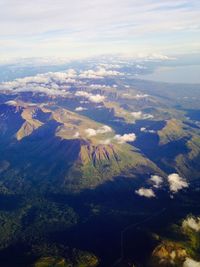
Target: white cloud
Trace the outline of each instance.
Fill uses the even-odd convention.
[[[97,134],[97,130],[96,130],[92,128],[89,128],[85,130],[86,133],[88,137],[96,136]]]
[[[73,137],[76,138],[78,138],[80,135],[80,133],[78,132],[76,132]]]
[[[135,120],[138,120],[142,118],[143,116],[142,112],[140,111],[136,112],[132,112],[131,114]]]
[[[89,98],[89,94],[90,95],[88,92],[84,91],[78,91],[74,94],[77,96],[88,98]]]
[[[169,58],[160,53],[161,50],[175,52],[171,46],[172,41],[177,43],[184,48],[187,44],[192,52],[191,46],[194,41],[199,44],[199,38],[197,33],[199,28],[199,0],[194,0],[190,1],[186,0],[168,0],[164,1],[154,0],[127,0],[123,1],[115,0],[95,0],[91,6],[91,1],[87,0],[81,2],[76,0],[71,2],[64,0],[60,0],[57,4],[51,0],[37,1],[24,1],[9,0],[7,1],[2,1],[0,10],[1,24],[0,32],[1,40],[1,47],[0,51],[2,55],[9,54],[20,57],[25,55],[32,56],[47,56],[51,57],[56,54],[56,56],[64,55],[82,56],[94,54],[121,52],[136,53],[143,51],[150,51],[152,55],[149,59],[154,59],[165,60]],[[183,42],[180,43],[179,38],[174,38],[179,32],[182,33],[184,29]],[[39,8],[35,8],[39,2]],[[159,51],[154,54],[153,51]]]
[[[119,69],[120,67],[120,65],[118,64],[114,64],[103,63],[99,64],[101,66],[99,67],[104,67],[106,69]]]
[[[150,114],[142,113],[142,111],[138,111],[136,112],[132,112],[131,115],[132,115],[134,120],[140,120],[153,119],[154,117],[154,116]]]
[[[123,74],[117,71],[113,70],[107,70],[104,68],[99,67],[97,70],[90,70],[82,71],[79,76],[82,78],[93,78],[91,79],[98,78],[102,78],[108,76],[114,76],[123,75]]]
[[[13,100],[11,100],[4,103],[11,106],[16,106],[17,104],[17,102]]]
[[[140,130],[141,132],[150,133],[156,133],[156,131],[154,130],[149,129],[151,130],[149,130],[144,127],[141,127]]]
[[[75,96],[87,98],[90,102],[96,103],[100,103],[104,101],[106,97],[102,95],[98,94],[95,94],[89,93],[85,91],[77,91],[75,94]]]
[[[142,99],[147,98],[150,96],[147,94],[137,94],[133,97],[136,99]]]
[[[152,53],[147,55],[143,54],[140,54],[139,57],[145,59],[146,61],[150,61],[153,60],[153,61],[157,60],[161,61],[172,60],[176,59],[174,57],[170,57],[166,55],[159,53]]]
[[[98,132],[97,133],[103,134],[104,133],[112,132],[112,128],[106,125],[104,125],[96,131]]]
[[[103,134],[107,133],[112,132],[112,128],[106,125],[104,125],[99,128],[95,130],[96,129],[90,128],[86,129],[85,131],[88,137],[96,136],[98,134]]]
[[[142,132],[146,132],[148,130],[144,127],[141,127],[140,130]]]
[[[170,190],[172,193],[176,193],[180,190],[184,188],[187,188],[189,186],[187,182],[184,178],[180,177],[179,174],[175,173],[168,175],[168,180],[170,188]]]
[[[86,100],[82,100],[81,99],[80,104],[88,104],[90,102]]]
[[[188,227],[196,231],[197,232],[199,232],[200,230],[200,217],[188,216],[190,217],[186,217],[188,218],[184,220],[182,224],[183,228],[187,228]]]
[[[153,115],[149,114],[143,114],[142,117],[142,119],[146,120],[147,119],[153,119],[155,117]]]
[[[106,87],[110,87],[105,85],[99,84],[90,84],[89,86],[94,89],[105,89]]]
[[[77,108],[76,106],[75,111],[83,111],[88,109],[80,106],[78,107]]]
[[[114,140],[115,140],[120,144],[122,144],[126,142],[132,142],[136,140],[136,136],[135,133],[130,133],[128,134],[120,135],[116,135],[114,136]]]
[[[112,140],[113,139],[108,139],[110,138],[104,140],[100,140],[100,143],[106,145],[110,144]]]
[[[89,98],[88,99],[92,102],[96,103],[100,103],[104,101],[105,100],[105,96],[99,94],[93,95],[95,94],[90,94]]]
[[[138,64],[137,63],[136,68],[141,70],[146,69],[146,67],[142,65]],[[147,96],[148,96],[148,95],[147,94]]]
[[[136,135],[134,133],[130,133],[128,134],[120,135],[118,134],[111,138],[110,138],[103,140],[99,141],[103,144],[109,144],[113,141],[115,141],[119,144],[123,144],[127,142],[132,142],[136,140]],[[103,130],[103,126],[101,132],[106,130],[106,132],[111,132],[112,130],[112,128],[111,128],[107,126]],[[100,131],[101,130],[97,131],[100,132]]]
[[[72,78],[76,77],[76,73],[75,70],[71,69],[65,72],[50,72],[42,74],[38,74],[34,76],[27,77],[21,78],[14,80],[15,81],[1,83],[1,89],[6,90],[8,90],[14,93],[19,92],[35,92],[44,93],[50,95],[60,95],[64,96],[68,94],[69,94],[68,89],[70,85],[76,83],[76,80]]]
[[[156,188],[159,188],[163,182],[163,178],[157,175],[151,175],[151,178],[149,180],[154,184],[152,185]]]
[[[139,189],[134,192],[137,194],[137,195],[149,198],[151,198],[155,197],[155,194],[153,190],[151,189],[147,189],[142,187],[142,188]]]
[[[98,109],[101,109],[105,106],[101,105],[99,105],[94,108]]]
[[[183,267],[200,267],[200,262],[198,262],[192,259],[188,258],[187,257],[184,263],[183,262]]]

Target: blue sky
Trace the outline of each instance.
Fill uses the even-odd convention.
[[[200,51],[200,0],[72,0],[28,0],[0,0],[0,60],[21,57],[65,57],[76,58],[104,54],[124,54],[132,56],[138,56],[153,54],[165,54],[170,55],[196,53]]]

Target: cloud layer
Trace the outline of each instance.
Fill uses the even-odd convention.
[[[198,0],[168,0],[164,1],[154,0],[126,0],[122,1],[118,0],[97,0],[91,1],[87,0],[83,1],[76,0],[72,1],[60,0],[56,2],[51,0],[38,1],[40,0],[30,1],[2,0],[0,12],[1,21],[0,36],[0,56],[20,57],[41,56],[84,56],[93,54],[112,53],[127,53],[131,54],[135,53],[150,52],[158,56],[161,50],[174,52],[174,46],[179,53],[180,49],[187,51],[193,51],[194,45],[199,46],[199,14],[200,4]],[[166,56],[159,56],[161,60],[166,59]]]
[[[85,89],[84,86],[88,87],[87,83],[83,82],[81,77],[84,72],[80,71],[78,74],[74,69],[70,69],[64,72],[50,72],[33,76],[26,77],[13,80],[14,81],[0,83],[0,89],[8,91],[15,93],[22,92],[31,92],[44,93],[50,95],[55,95],[66,96],[70,94],[72,95],[72,92],[69,91],[70,88],[73,87],[79,88],[80,86]],[[90,93],[84,90],[78,90],[73,94],[77,97],[84,98],[88,101],[95,103],[99,103],[103,102],[106,98],[106,96],[99,94]],[[112,71],[108,71],[106,75],[111,75]],[[95,89],[103,88],[101,87],[95,87]],[[81,100],[80,103],[84,103],[82,102],[86,100]],[[95,77],[90,77],[91,80]],[[102,87],[104,88],[107,86]],[[80,107],[77,108],[80,109]]]
[[[43,74],[39,74],[35,76],[26,77],[24,78],[20,78],[10,82],[7,82],[1,83],[1,90],[8,90],[14,93],[21,92],[36,92],[45,93],[49,95],[66,95],[70,92],[67,91],[71,84],[77,83],[77,80],[75,79],[77,75],[75,70],[69,69],[68,71],[64,72],[50,72]]]

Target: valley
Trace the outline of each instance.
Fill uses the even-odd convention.
[[[198,225],[200,188],[199,178],[200,136],[200,127],[198,117],[200,92],[196,85],[178,85],[150,82],[132,79],[130,73],[124,73],[119,70],[107,70],[97,66],[94,70],[68,70],[61,72],[51,72],[14,80],[0,84],[0,232],[0,260],[5,267],[32,266],[38,267],[59,266],[89,267],[134,266],[138,267],[183,266],[189,261],[200,261],[199,255],[199,231],[187,227],[187,231],[181,226],[186,219],[191,217]]]

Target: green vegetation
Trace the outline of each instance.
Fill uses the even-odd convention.
[[[152,252],[151,266],[181,266],[187,256],[199,261],[200,249],[200,233],[188,228],[184,228],[179,224],[175,224],[167,234],[168,224],[175,221],[176,213],[185,215],[187,210],[197,210],[199,201],[199,184],[192,184],[193,179],[198,182],[200,170],[199,164],[200,156],[200,130],[197,123],[188,119],[182,103],[179,108],[175,99],[171,99],[176,93],[172,90],[163,97],[159,87],[141,89],[140,83],[129,78],[124,82],[116,77],[97,82],[109,83],[101,89],[91,89],[89,84],[84,85],[87,91],[106,96],[102,103],[89,102],[74,95],[76,88],[72,88],[68,97],[33,95],[33,103],[27,103],[27,96],[20,93],[13,97],[16,101],[9,105],[4,103],[8,96],[3,96],[0,110],[0,265],[5,263],[5,267],[96,267],[102,259],[101,266],[112,266],[113,261],[120,255],[120,233],[128,227],[124,248],[125,261],[129,265],[135,263],[141,266]],[[169,187],[165,177],[173,172],[178,172],[180,176],[191,180],[191,187],[178,193],[170,198]],[[136,137],[134,143],[119,143],[115,135],[134,133]],[[147,227],[151,236],[156,224],[159,231],[158,239],[149,245],[145,232]],[[140,188],[152,189],[155,194],[154,198],[141,197],[134,192]],[[160,175],[163,179],[162,187],[156,187],[149,179],[152,175]],[[172,215],[170,210],[166,217],[162,209],[170,205],[174,208]],[[133,121],[132,112],[139,112],[137,120]],[[82,111],[75,112],[80,103],[84,107]],[[160,231],[161,223],[164,230]],[[141,243],[144,250],[140,251]],[[153,216],[159,212],[159,217]],[[145,118],[144,114],[151,114]],[[181,199],[176,200],[178,194]],[[191,190],[188,197],[187,191]]]
[[[189,135],[188,133],[184,131],[182,122],[175,119],[170,119],[172,120],[168,120],[166,125],[163,129],[158,132],[160,140],[160,144],[163,145],[171,142],[172,141],[178,140],[182,138],[188,137]]]
[[[75,162],[74,166],[70,169],[66,177],[66,181],[71,190],[79,190],[85,188],[89,188],[94,187],[102,183],[107,180],[111,180],[115,177],[121,175],[134,178],[136,173],[142,173],[145,171],[151,171],[156,172],[162,174],[162,171],[155,165],[150,161],[143,156],[138,151],[127,144],[120,145],[114,144],[116,145],[100,145],[96,146],[90,145],[83,145],[80,152],[79,157],[79,161]],[[70,177],[73,177],[73,181],[71,181]]]

